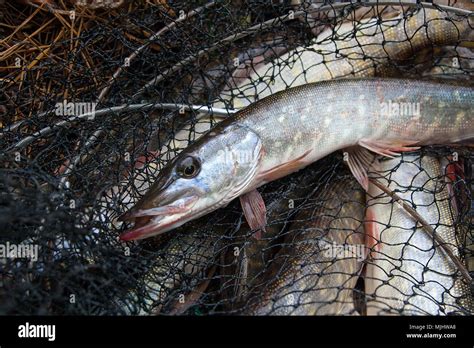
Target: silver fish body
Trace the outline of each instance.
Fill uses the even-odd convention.
[[[236,108],[242,108],[258,100],[280,91],[305,84],[340,78],[355,77],[390,76],[389,72],[395,62],[403,62],[425,48],[439,47],[445,45],[457,45],[460,40],[464,39],[471,30],[468,19],[433,9],[423,9],[410,14],[398,7],[398,13],[394,11],[382,11],[365,8],[363,18],[357,20],[353,18],[319,34],[310,47],[298,47],[266,64],[261,63],[252,67],[250,76],[236,76],[221,93],[220,98]],[[214,107],[225,108],[225,103],[216,101]],[[382,26],[376,23],[383,20]]]
[[[378,240],[372,251],[372,260],[368,262],[366,272],[367,315],[445,315],[449,313],[464,314],[474,314],[474,304],[469,287],[460,276],[457,267],[447,255],[417,222],[400,206],[376,187],[370,184],[367,203],[368,209],[368,218],[374,226]],[[460,244],[456,236],[455,219],[450,203],[450,198],[439,160],[434,157],[411,154],[395,159],[382,161],[377,165],[379,181],[397,193],[405,201],[416,207],[417,212],[434,228],[436,233],[444,240],[455,255],[459,257]]]
[[[271,174],[271,170],[286,162],[299,161],[303,164],[311,163],[337,150],[356,145],[360,139],[381,140],[414,141],[419,145],[442,143],[453,143],[474,138],[474,119],[471,115],[474,105],[474,89],[428,82],[417,82],[409,80],[385,79],[356,79],[348,80],[330,81],[302,86],[271,96],[239,113],[233,118],[218,125],[218,129],[234,121],[257,134],[267,155],[263,157],[259,178],[264,180],[253,184],[257,186],[266,182],[264,173]],[[400,108],[412,106],[415,111],[403,113]],[[395,105],[399,106],[399,111],[395,111]]]
[[[387,77],[400,75],[401,71],[392,72],[394,66],[393,62],[402,62],[422,50],[447,45],[457,45],[460,40],[470,41],[466,34],[470,29],[467,19],[433,9],[424,9],[408,14],[396,5],[393,9],[361,8],[350,15],[347,21],[333,28],[326,28],[309,47],[297,47],[279,56],[268,62],[263,58],[244,63],[235,71],[232,77],[213,104],[214,109],[230,107],[241,109],[263,98],[288,88],[337,78],[382,76]],[[211,123],[197,122],[201,131],[211,129]],[[195,137],[194,132],[189,132],[184,139]],[[377,25],[378,20],[383,20],[383,25]],[[333,15],[335,11],[331,10],[326,14]],[[320,12],[313,15],[319,16]],[[426,64],[426,59],[422,62]]]
[[[410,80],[386,79],[353,79],[329,81],[301,86],[269,96],[226,119],[183,151],[166,166],[153,186],[134,208],[121,219],[129,219],[146,216],[151,220],[147,225],[122,235],[122,239],[139,239],[167,231],[228,204],[231,200],[264,184],[290,174],[335,151],[354,147],[370,149],[379,144],[394,144],[395,148],[408,144],[424,145],[454,143],[474,138],[474,119],[471,115],[474,105],[474,88]]]

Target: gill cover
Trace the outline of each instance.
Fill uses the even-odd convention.
[[[253,180],[256,176],[263,154],[263,149],[261,139],[253,130],[246,126],[237,124],[233,124],[223,129],[219,134],[219,130],[213,134],[219,142],[215,144],[218,149],[216,153],[217,154],[216,161],[210,160],[212,164],[208,166],[206,158],[214,157],[211,154],[203,153],[202,173],[204,177],[207,175],[214,178],[214,183],[218,183],[212,192],[223,194],[227,203],[241,194],[251,189],[253,185]],[[210,146],[206,151],[211,151],[215,146]],[[208,171],[214,171],[214,174]]]

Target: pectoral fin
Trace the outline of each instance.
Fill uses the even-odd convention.
[[[250,228],[253,230],[257,230],[253,236],[257,239],[261,239],[261,231],[265,232],[265,227],[267,223],[266,210],[265,204],[262,197],[259,192],[255,189],[239,197],[243,211]]]
[[[464,163],[462,158],[454,162],[452,155],[447,158],[443,158],[440,162],[442,169],[442,171],[445,175],[446,186],[447,188],[450,202],[456,216],[461,213],[458,204],[458,200],[468,199],[463,197],[463,192],[456,193],[454,186],[461,180],[463,180],[463,183],[466,177],[464,169]]]
[[[386,157],[393,158],[400,155],[400,152],[417,151],[420,147],[411,146],[418,142],[414,141],[409,141],[397,142],[377,140],[361,139],[358,143],[359,146],[354,146],[347,149],[346,150],[348,156],[346,159],[350,169],[354,176],[364,189],[367,191],[368,187],[368,178],[367,171],[373,162],[375,157],[373,153],[375,153]]]
[[[352,173],[356,179],[360,184],[367,192],[368,189],[369,181],[367,171],[370,166],[374,160],[375,156],[371,152],[364,148],[357,146],[355,146],[350,148],[346,149],[347,157],[345,158]]]

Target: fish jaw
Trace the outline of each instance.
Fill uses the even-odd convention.
[[[194,218],[192,209],[195,204],[199,200],[199,196],[195,195],[190,196],[179,200],[178,204],[176,204],[132,212],[128,213],[125,217],[127,219],[131,219],[135,218],[137,227],[125,232],[120,236],[120,240],[127,241],[142,239],[158,235],[180,226],[186,222]],[[149,221],[145,224],[141,223],[137,225],[137,219],[143,220],[149,217]]]
[[[189,220],[183,220],[176,216],[171,222],[165,223],[162,222],[163,219],[153,219],[142,227],[135,228],[124,233],[120,236],[120,240],[124,241],[128,241],[144,239],[149,237],[156,236],[178,227]]]

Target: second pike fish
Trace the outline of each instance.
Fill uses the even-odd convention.
[[[165,166],[150,189],[130,211],[122,216],[122,220],[141,218],[141,225],[121,235],[122,240],[142,239],[168,231],[226,205],[235,198],[240,197],[244,213],[251,228],[264,230],[266,223],[265,203],[256,189],[262,185],[295,172],[337,150],[345,150],[349,168],[365,190],[368,186],[367,169],[370,165],[371,151],[386,156],[394,156],[401,152],[415,150],[419,145],[444,144],[466,141],[474,138],[474,120],[471,115],[474,105],[474,88],[410,80],[384,79],[353,79],[322,82],[301,86],[267,97],[224,120],[177,156]]]
[[[367,315],[437,315],[474,313],[474,304],[469,287],[459,275],[457,267],[441,248],[405,210],[371,183],[369,190],[366,232],[374,239],[371,259],[367,264],[366,275]],[[374,165],[381,183],[387,186],[404,200],[414,206],[419,214],[434,228],[435,232],[444,240],[455,255],[459,257],[460,244],[456,238],[455,219],[450,203],[453,198],[448,193],[448,184],[445,180],[440,162],[437,158],[427,155],[411,154],[395,159],[380,161]]]
[[[365,194],[352,177],[347,176],[332,178],[328,185],[312,196],[310,207],[302,209],[298,214],[285,239],[283,247],[276,255],[268,271],[263,274],[249,298],[242,306],[244,314],[259,315],[332,315],[355,314],[353,292],[365,259],[366,251],[364,243],[363,223],[365,212]]]
[[[467,18],[436,10],[423,8],[413,13],[399,9],[399,14],[390,12],[366,9],[364,18],[358,22],[350,16],[347,21],[333,28],[326,29],[317,38],[312,46],[296,48],[266,64],[262,62],[239,69],[227,87],[221,93],[220,100],[226,100],[236,108],[242,108],[262,98],[288,88],[310,83],[351,76],[356,77],[391,76],[394,65],[406,64],[423,49],[457,44],[463,40],[469,40],[467,36],[472,30]],[[225,108],[224,102],[215,102],[213,107]],[[250,71],[250,74],[244,74],[241,70]]]

